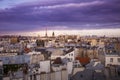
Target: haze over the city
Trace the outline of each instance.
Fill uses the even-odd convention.
[[[19,34],[28,35],[26,34],[38,35],[38,34],[43,35],[46,33],[45,32],[46,27],[50,36],[51,34],[51,32],[55,31],[57,35],[60,34],[72,34],[91,35],[102,35],[115,36],[119,36],[120,32],[119,33],[120,29],[120,0],[18,0],[0,0],[0,34]]]

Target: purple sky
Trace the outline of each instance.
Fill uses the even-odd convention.
[[[0,0],[0,31],[6,32],[13,31],[28,31],[45,30],[45,26],[46,27],[51,30],[60,30],[58,29],[64,30],[68,30],[75,29],[73,30],[84,29],[101,29],[120,28],[120,0]]]

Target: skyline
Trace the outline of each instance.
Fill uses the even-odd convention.
[[[77,30],[81,31],[86,30],[109,30],[117,30],[118,32],[114,31],[108,31],[111,35],[111,32],[117,34],[115,35],[119,35],[119,33],[120,32],[116,29],[120,29],[120,4],[119,6],[120,1],[118,0],[26,0],[22,1],[10,0],[0,0],[0,30],[1,34],[5,33],[20,32],[35,32],[36,30],[36,33],[40,31],[44,31],[47,26],[47,29],[51,31],[55,31],[59,30],[62,31],[69,30],[69,31],[73,30]]]
[[[99,36],[104,37],[102,36],[111,37],[120,37],[119,33],[120,35],[120,29],[119,28],[117,29],[101,29],[87,30],[47,30],[47,34],[48,36],[52,36],[53,31],[55,34],[55,36],[64,35],[71,35],[86,36]],[[46,30],[42,30],[40,31],[27,31],[29,32],[25,31],[23,31],[19,32],[21,31],[17,32],[16,31],[10,32],[5,32],[1,33],[1,37],[3,35],[14,35],[18,36],[16,35],[20,36],[18,35],[25,36],[42,36],[40,37],[45,36],[46,36]]]

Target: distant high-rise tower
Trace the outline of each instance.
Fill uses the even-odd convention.
[[[52,36],[53,37],[55,37],[55,33],[53,31]]]
[[[46,30],[45,37],[48,37],[47,32],[47,27]]]

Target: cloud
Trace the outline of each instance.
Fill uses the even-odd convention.
[[[70,28],[67,26],[48,26],[47,29],[51,30],[55,29],[53,30],[65,30]]]
[[[102,1],[92,1],[94,2],[89,2],[77,3],[73,3],[63,4],[57,5],[45,6],[35,7],[35,9],[51,9],[60,8],[73,7],[82,7],[94,5],[99,5],[103,3]]]
[[[5,10],[0,10],[0,30],[21,30],[43,30],[45,26],[46,27],[49,27],[49,29],[90,29],[97,28],[95,29],[108,28],[120,28],[120,1],[118,0],[79,0],[50,0],[50,2],[46,1],[40,0],[42,2],[32,2],[22,3],[11,8],[3,9]],[[58,26],[63,26],[61,27]]]

